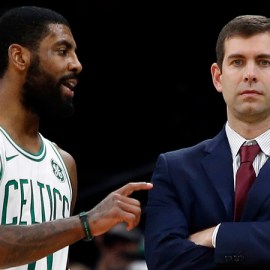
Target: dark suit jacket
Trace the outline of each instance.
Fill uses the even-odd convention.
[[[249,193],[246,205],[240,222],[233,222],[234,186],[231,150],[226,135],[225,128],[214,138],[202,142],[194,146],[166,153],[159,156],[152,178],[154,188],[148,192],[148,200],[146,208],[145,231],[145,256],[149,270],[176,270],[188,269],[192,270],[215,269],[270,269],[270,159],[265,163]],[[214,226],[221,223],[218,233],[215,249],[197,245],[186,239],[189,235],[204,229]]]

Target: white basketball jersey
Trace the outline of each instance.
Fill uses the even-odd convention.
[[[4,130],[0,126],[0,223],[6,225],[28,225],[62,218],[69,217],[72,197],[72,189],[67,169],[61,157],[54,144],[40,135],[42,142],[42,146],[38,154],[32,154],[19,147]],[[8,269],[25,270],[65,270],[66,268],[68,253],[68,247],[65,248],[31,264],[18,267]]]

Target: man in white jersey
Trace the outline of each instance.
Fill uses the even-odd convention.
[[[77,83],[78,75],[83,68],[76,55],[76,45],[69,24],[63,16],[51,10],[45,8],[25,6],[12,9],[3,14],[0,21],[0,157],[0,268],[10,268],[20,270],[63,270],[68,268],[68,245],[82,239],[91,240],[92,237],[103,234],[119,222],[126,222],[128,231],[137,226],[140,220],[141,211],[140,202],[128,196],[134,191],[152,189],[152,183],[130,183],[111,193],[93,209],[75,216],[71,216],[75,204],[77,192],[77,178],[76,165],[72,156],[42,136],[39,132],[39,122],[41,117],[62,117],[71,116],[74,109],[72,101],[74,95],[73,90]]]

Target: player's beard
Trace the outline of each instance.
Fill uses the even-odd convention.
[[[43,118],[60,118],[67,117],[72,115],[74,111],[74,107],[72,102],[72,98],[67,96],[63,96],[61,92],[61,82],[69,78],[74,78],[76,75],[68,76],[63,76],[59,81],[54,77],[43,69],[40,64],[39,57],[35,54],[33,54],[33,58],[31,58],[31,64],[27,73],[25,82],[23,86],[23,90],[22,101],[25,108],[29,110]]]

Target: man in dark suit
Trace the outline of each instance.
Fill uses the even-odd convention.
[[[206,140],[194,146],[162,154],[158,158],[152,178],[154,188],[149,192],[146,210],[145,233],[145,255],[149,270],[184,270],[239,269],[270,269],[270,162],[268,158],[270,154],[270,19],[263,16],[244,15],[236,17],[223,27],[219,35],[216,46],[217,62],[211,65],[211,72],[214,85],[218,92],[222,93],[224,99],[227,106],[227,121],[218,135],[212,139]],[[237,171],[240,165],[240,147],[251,144],[259,145],[259,153],[251,163],[252,169],[256,178],[246,197],[242,202],[243,208],[239,218],[235,218],[235,208],[237,204],[235,197],[238,181]]]

